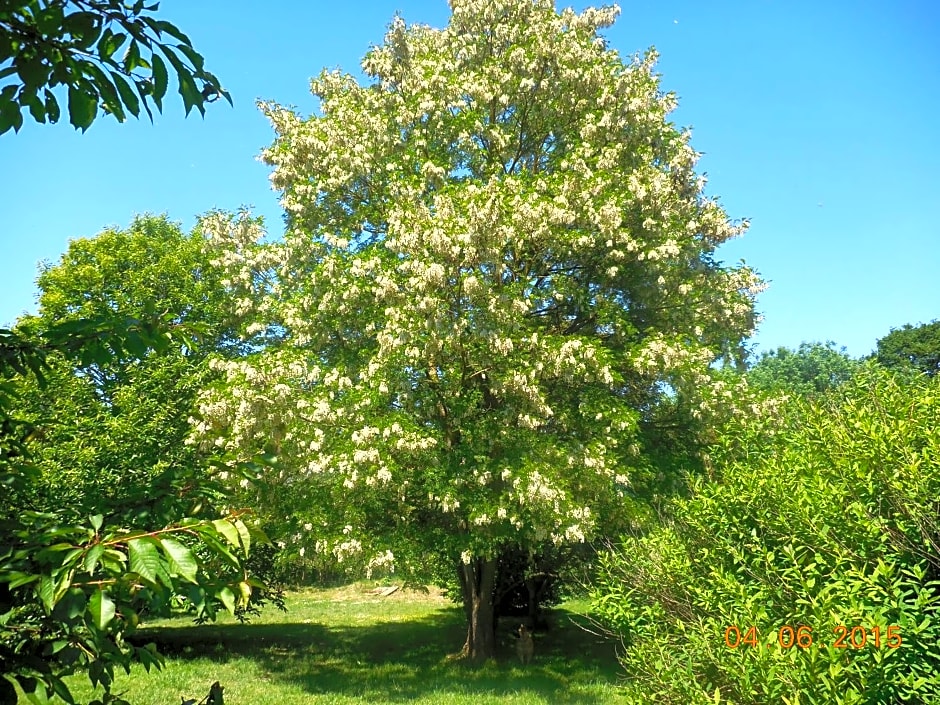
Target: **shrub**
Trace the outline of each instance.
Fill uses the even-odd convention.
[[[718,483],[695,482],[692,498],[675,501],[674,521],[645,535],[628,538],[602,561],[594,603],[599,616],[624,638],[623,666],[658,703],[716,702],[755,703],[930,703],[940,701],[940,560],[938,514],[940,484],[940,384],[925,377],[901,382],[882,370],[867,368],[837,391],[815,402],[790,401],[776,425],[755,419],[729,429],[713,460],[720,470]],[[791,641],[788,624],[805,644],[783,649],[777,640]],[[725,644],[727,629],[732,644],[753,635],[759,646]],[[899,648],[889,648],[889,630],[902,638]]]

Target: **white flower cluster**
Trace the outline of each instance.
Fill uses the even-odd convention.
[[[460,501],[448,494],[443,498],[438,498],[433,495],[429,498],[431,502],[438,502],[443,513],[451,513],[460,508]]]
[[[386,570],[390,573],[395,573],[394,554],[389,550],[386,551],[371,558],[366,567],[366,572],[367,578],[371,579],[374,571],[378,569]]]
[[[349,539],[349,540],[341,542],[334,546],[332,552],[338,562],[342,563],[347,558],[360,553],[362,550],[362,545],[360,541],[356,539]]]

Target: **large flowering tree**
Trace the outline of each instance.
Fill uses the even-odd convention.
[[[498,549],[508,543],[585,541],[628,484],[639,453],[637,424],[664,395],[704,418],[725,408],[730,392],[712,375],[715,360],[740,358],[742,340],[752,331],[757,276],[745,267],[726,268],[712,257],[717,246],[744,231],[704,191],[688,136],[667,120],[676,98],[660,90],[653,51],[626,62],[597,35],[617,17],[617,8],[556,12],[552,0],[451,0],[452,19],[443,31],[393,20],[383,44],[370,50],[362,63],[369,85],[340,72],[324,72],[311,83],[320,111],[309,118],[271,102],[262,105],[278,136],[264,154],[287,215],[288,231],[282,241],[262,242],[260,224],[246,216],[209,215],[201,223],[227,267],[253,353],[240,361],[217,361],[228,383],[204,395],[196,436],[244,458],[264,446],[281,457],[279,500],[293,503],[298,532],[310,531],[310,547],[344,560],[356,553],[372,566],[393,562],[399,571],[414,571],[442,556],[457,565],[469,622],[464,654],[478,659],[495,653],[492,595]]]

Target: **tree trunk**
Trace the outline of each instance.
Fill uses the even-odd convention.
[[[544,614],[542,607],[543,599],[551,586],[554,578],[551,574],[543,572],[534,577],[530,575],[525,581],[528,597],[528,615],[530,622],[530,627],[534,629],[545,627]]]
[[[475,558],[468,564],[460,564],[459,569],[459,576],[462,589],[464,607],[467,618],[467,637],[461,653],[462,657],[477,661],[495,658],[496,647],[493,596],[496,572],[496,559]]]
[[[525,585],[527,589],[527,608],[530,628],[534,629],[537,625],[539,614],[539,593],[536,579],[530,577],[525,580]]]

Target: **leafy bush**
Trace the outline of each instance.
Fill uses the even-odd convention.
[[[169,340],[161,328],[145,321],[74,321],[34,339],[15,331],[0,330],[0,483],[5,495],[0,511],[0,660],[4,677],[0,679],[0,703],[15,701],[14,681],[33,703],[45,703],[53,692],[69,704],[74,701],[61,676],[84,669],[93,684],[105,687],[104,702],[124,702],[109,693],[115,669],[139,660],[147,669],[161,665],[161,658],[152,645],[137,646],[129,641],[143,614],[167,614],[173,606],[183,604],[200,619],[212,619],[221,606],[239,617],[252,612],[266,599],[278,604],[278,596],[245,570],[250,547],[267,537],[244,521],[244,513],[230,511],[215,519],[198,517],[203,497],[220,496],[222,488],[201,473],[167,476],[167,483],[151,487],[152,502],[178,508],[196,502],[189,513],[156,527],[151,513],[146,527],[126,523],[119,513],[109,512],[109,502],[98,497],[100,511],[89,515],[67,503],[38,512],[36,504],[48,499],[34,492],[40,470],[31,463],[30,441],[37,430],[17,415],[18,382],[29,374],[42,386],[48,381],[50,354],[87,355],[93,362],[106,362],[127,351],[133,338],[146,347],[165,347]],[[250,477],[258,470],[247,462],[241,466]]]
[[[727,430],[724,445],[713,452],[721,481],[695,483],[693,497],[675,502],[674,522],[642,536],[628,538],[602,561],[594,604],[600,617],[625,639],[624,668],[656,702],[677,703],[932,703],[940,701],[940,524],[938,520],[940,485],[940,384],[925,377],[905,382],[871,366],[831,394],[815,402],[791,401],[775,424],[757,418]],[[740,638],[754,637],[758,645],[727,646],[725,631],[733,645]],[[890,649],[889,633],[901,637],[900,647]],[[799,635],[802,646],[781,647]],[[840,635],[846,648],[836,647]]]

